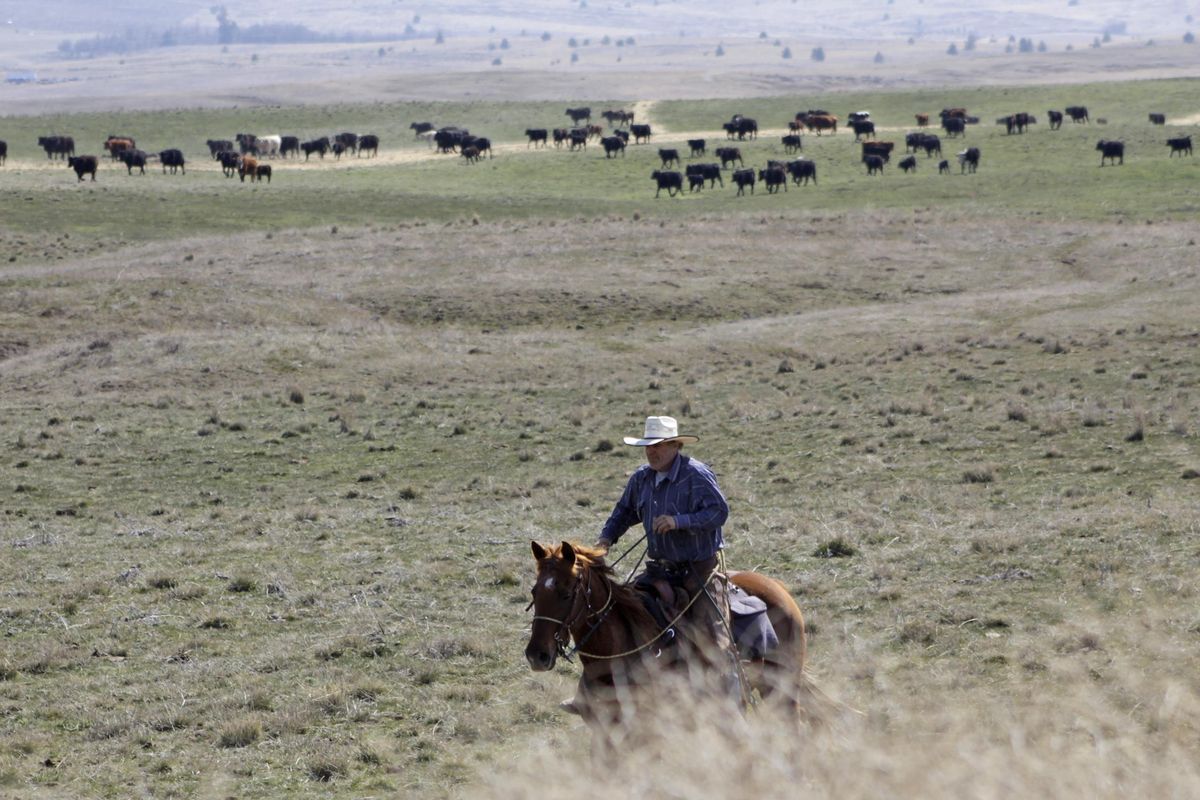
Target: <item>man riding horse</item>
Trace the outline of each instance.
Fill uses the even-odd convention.
[[[633,525],[641,523],[647,536],[647,564],[634,583],[657,597],[672,617],[680,614],[679,625],[685,657],[698,659],[722,680],[720,689],[741,704],[745,703],[739,672],[739,661],[731,632],[728,587],[721,552],[724,546],[722,530],[730,509],[709,466],[680,452],[685,443],[699,441],[696,436],[679,434],[677,420],[668,416],[648,416],[642,437],[624,437],[625,445],[644,447],[647,462],[634,472],[603,528],[596,546],[606,552]],[[578,711],[574,700],[563,704],[567,710]]]

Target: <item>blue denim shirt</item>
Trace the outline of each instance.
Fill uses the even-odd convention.
[[[729,507],[708,465],[680,453],[660,481],[656,472],[646,463],[634,472],[601,533],[600,540],[614,543],[634,524],[641,522],[647,534],[648,558],[672,561],[698,561],[710,558],[724,547],[722,527],[728,517]],[[674,516],[677,528],[659,535],[652,530],[652,519],[662,514]]]

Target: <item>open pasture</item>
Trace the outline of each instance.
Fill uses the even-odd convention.
[[[1145,121],[1146,107],[1184,118],[1187,85],[1166,83],[1150,103],[1132,83],[1110,87],[1111,108],[1078,87],[1025,101],[1020,93],[850,96],[654,104],[647,112],[671,136],[710,130],[739,111],[772,128],[803,107],[865,108],[900,141],[910,113],[963,104],[985,120],[967,136],[984,154],[977,176],[897,173],[867,179],[848,135],[804,138],[821,184],[739,199],[732,188],[653,200],[654,142],[607,162],[600,152],[525,151],[521,130],[566,120],[559,103],[276,110],[265,127],[253,111],[179,112],[161,135],[199,165],[184,177],[104,171],[82,187],[61,164],[49,170],[29,145],[58,126],[83,140],[124,132],[157,149],[160,115],[3,119],[4,138],[22,148],[0,174],[0,671],[0,793],[10,797],[547,796],[536,780],[579,780],[617,794],[633,785],[687,794],[803,783],[816,797],[985,796],[1002,791],[1052,797],[1194,796],[1199,780],[1197,575],[1200,570],[1197,166],[1167,155],[1164,130]],[[777,576],[798,596],[811,624],[810,660],[818,683],[865,713],[836,738],[779,739],[756,723],[721,771],[710,740],[606,776],[560,765],[586,751],[581,723],[554,708],[574,685],[573,666],[534,676],[524,663],[531,539],[592,541],[640,453],[618,443],[650,413],[674,413],[702,438],[691,452],[714,467],[730,500],[729,563]],[[299,134],[356,129],[385,137],[380,159],[278,166],[271,186],[240,185],[204,162],[203,139],[266,127]],[[507,147],[473,167],[412,142],[407,123],[425,117],[475,128]],[[1047,132],[1043,113],[1080,100],[1110,124]],[[1032,133],[1006,137],[993,118],[1020,109],[1040,115]],[[1099,137],[1129,141],[1125,167],[1097,167]],[[756,166],[782,150],[766,136],[743,146]]]
[[[893,159],[881,178],[867,176],[851,132],[821,136],[805,133],[802,155],[817,162],[819,186],[790,188],[786,196],[737,200],[755,208],[853,209],[974,206],[1002,213],[1097,219],[1192,217],[1200,207],[1196,181],[1199,161],[1169,156],[1166,138],[1199,132],[1193,80],[1108,85],[815,96],[653,103],[589,101],[597,116],[605,108],[636,107],[657,132],[648,145],[630,145],[625,156],[607,160],[595,139],[585,151],[528,148],[524,130],[531,127],[570,127],[562,103],[383,104],[326,108],[269,108],[4,118],[0,123],[0,137],[9,142],[9,162],[0,172],[6,191],[0,201],[7,231],[36,236],[79,230],[136,240],[195,233],[417,220],[514,219],[576,215],[646,213],[687,215],[733,203],[732,188],[700,191],[678,202],[655,198],[650,172],[659,167],[658,146],[684,148],[686,138],[706,137],[710,155],[690,161],[713,161],[712,148],[727,143],[720,126],[737,112],[758,119],[763,131],[757,141],[740,143],[747,166],[762,167],[768,159],[788,159],[779,138],[797,110],[824,107],[843,118],[851,110],[870,109],[881,140],[894,140],[902,151],[905,131],[916,130],[913,114],[961,105],[982,121],[958,139],[942,135],[944,157],[952,161],[952,178],[937,175],[936,160],[921,156],[915,173],[901,176]],[[381,157],[275,161],[275,181],[263,188],[224,178],[208,154],[205,139],[230,138],[238,131],[286,133],[305,139],[346,130],[381,136]],[[108,134],[132,135],[143,150],[180,147],[189,159],[188,176],[127,175],[123,165],[104,162],[95,185],[75,186],[75,175],[60,161],[48,161],[35,142],[49,133],[73,135],[79,153],[100,154]],[[466,127],[493,140],[497,157],[469,166],[456,156],[436,154],[408,128],[416,120]],[[1108,124],[1065,124],[1060,131],[1049,131],[1046,109],[1085,104]],[[1101,169],[1096,144],[1101,138],[1126,141],[1126,162],[1120,168]],[[968,145],[982,149],[980,174],[960,180],[953,152]],[[994,119],[1024,109],[1039,119],[1026,135],[1007,135]],[[1167,126],[1151,126],[1146,118],[1151,111],[1167,114]]]

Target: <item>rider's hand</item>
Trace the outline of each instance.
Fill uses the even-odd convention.
[[[595,548],[601,551],[606,555],[608,551],[611,543],[605,540],[601,539],[596,541],[594,545]]]
[[[660,534],[666,533],[677,528],[674,517],[670,515],[661,515],[654,518],[652,525],[654,532]]]

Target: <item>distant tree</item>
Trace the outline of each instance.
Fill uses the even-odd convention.
[[[257,53],[253,53],[250,59],[252,63],[257,63],[259,60],[259,56]]]
[[[571,63],[575,63],[579,61],[579,56],[578,52],[572,52],[571,57],[570,59]]]
[[[1014,47],[1010,44],[1009,44],[1005,46],[1005,52],[1006,54],[1010,54],[1014,52]]]
[[[974,51],[976,48],[977,37],[974,33],[970,33],[967,37],[964,43],[963,50],[967,52]]]
[[[380,58],[384,58],[386,54],[386,49],[383,47],[379,47],[377,51],[377,56]]]
[[[786,47],[782,50],[781,57],[784,59],[792,59],[792,53],[790,47]]]
[[[610,44],[611,40],[610,36],[606,35],[601,38],[601,44],[606,46]]]
[[[1015,35],[1011,34],[1010,34],[1008,38],[1008,42],[1011,43],[1015,43],[1016,39]]]
[[[877,51],[872,61],[876,64],[880,64],[884,63],[885,59],[881,51]]]
[[[550,41],[552,35],[546,30],[540,37],[543,42]]]
[[[715,51],[715,55],[719,57],[724,55],[725,53],[723,45],[719,44]]]
[[[1040,40],[1037,49],[1039,53],[1043,53],[1047,52],[1047,46],[1045,40]]]
[[[486,48],[490,51],[494,51],[496,48],[496,44],[493,42],[489,42]]]
[[[443,32],[439,30],[436,35],[435,44],[443,44],[445,40]]]
[[[810,57],[812,61],[823,62],[826,57],[823,47],[816,47],[811,50]]]
[[[1186,44],[1193,44],[1195,41],[1195,36],[1193,32],[1189,31],[1183,35],[1183,42]]]
[[[915,43],[915,37],[910,36],[907,40],[907,44],[912,45],[916,44]]]
[[[635,45],[635,42],[634,37],[630,36],[625,39],[627,45],[631,46]]]
[[[412,20],[413,24],[419,24],[421,20],[421,15],[418,13],[413,16]]]
[[[1101,43],[1099,37],[1095,37],[1091,45],[1092,48],[1101,48]]]
[[[510,48],[510,44],[506,37],[502,39],[499,46],[501,50],[506,50]]]
[[[1022,38],[1019,43],[1019,51],[1023,53],[1029,53],[1034,51],[1035,47],[1032,39],[1028,38]]]
[[[569,48],[574,48],[578,47],[578,40],[574,37],[570,37],[567,43]]]
[[[1102,38],[1102,43],[1110,43],[1112,38],[1110,33],[1107,31],[1105,31]]]
[[[952,55],[958,55],[958,49],[956,45],[952,42],[947,49],[947,54]]]
[[[763,39],[767,39],[768,37],[767,33],[765,31],[761,31],[758,38],[761,40]]]
[[[503,63],[500,57],[496,57],[491,61],[492,66],[499,66]]]

